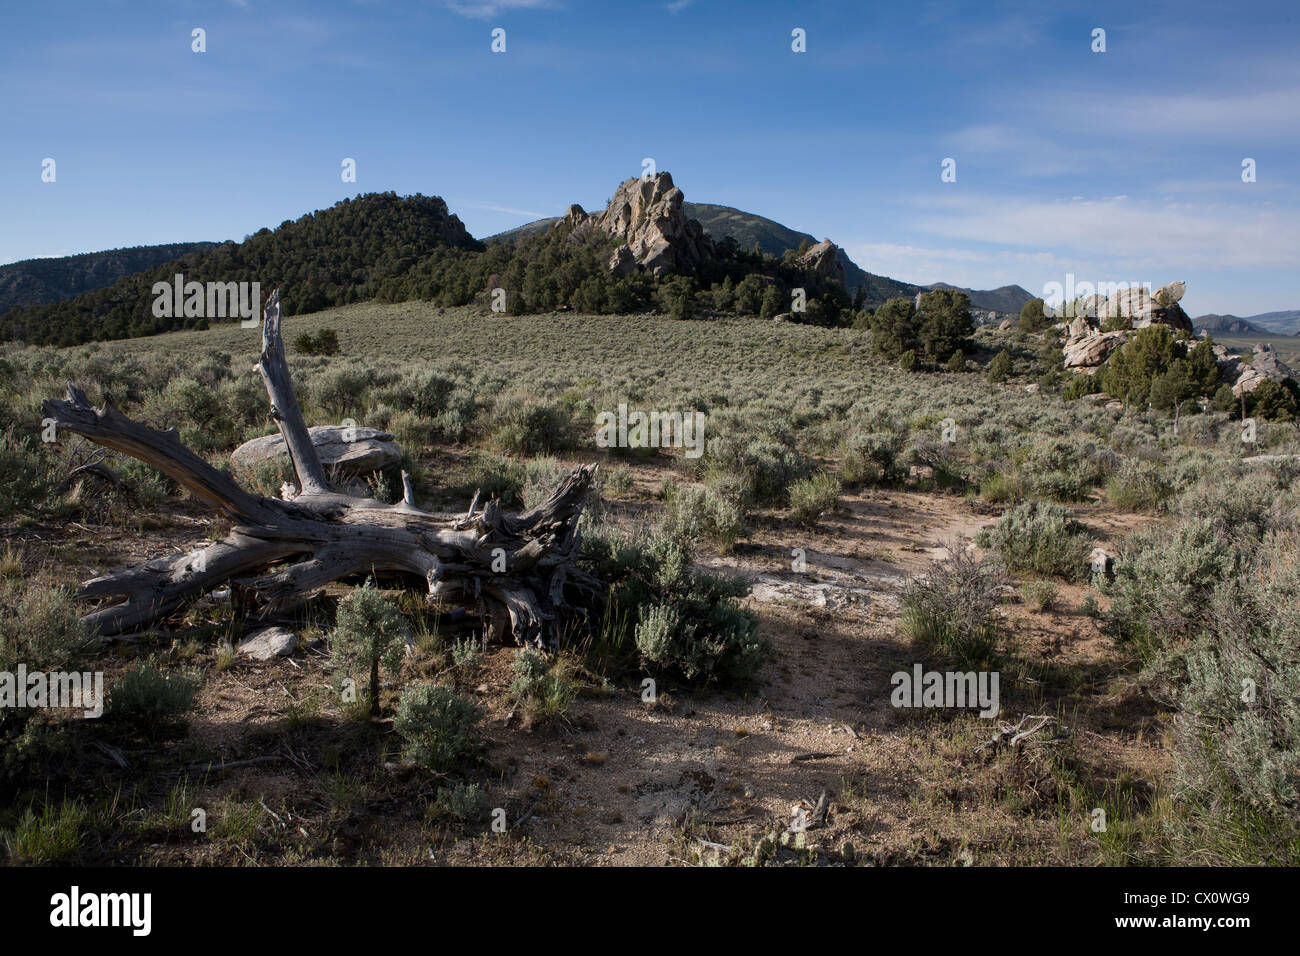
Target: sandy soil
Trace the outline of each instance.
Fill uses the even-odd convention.
[[[529,731],[507,721],[513,647],[489,648],[472,691],[486,709],[483,762],[468,777],[482,782],[512,828],[507,836],[426,821],[421,806],[434,787],[395,765],[354,773],[354,792],[340,799],[329,784],[348,733],[330,690],[331,668],[319,641],[289,658],[208,671],[199,709],[172,763],[192,751],[205,763],[271,757],[260,762],[194,777],[207,803],[240,800],[261,805],[257,830],[270,838],[239,843],[237,853],[175,838],[133,847],[121,858],[153,861],[302,862],[693,864],[741,853],[768,833],[784,831],[825,797],[825,816],[803,839],[823,853],[785,858],[838,861],[849,842],[855,859],[886,863],[1096,863],[1101,857],[1085,811],[1061,794],[1059,777],[1033,758],[995,757],[977,748],[996,728],[975,715],[905,711],[890,706],[890,675],[921,659],[897,633],[900,593],[907,576],[925,570],[954,541],[996,521],[999,510],[960,497],[903,491],[844,494],[839,511],[810,532],[773,513],[757,517],[754,534],[730,555],[701,554],[702,566],[747,579],[777,656],[752,693],[699,695],[667,687],[649,704],[633,685],[584,695],[572,706],[570,726]],[[1060,584],[1053,609],[1036,614],[1011,595],[1001,609],[1023,660],[1034,662],[1035,671],[1002,675],[1003,717],[1050,712],[1070,728],[1073,747],[1100,788],[1149,795],[1167,765],[1157,710],[1124,679],[1117,651],[1080,608],[1088,588]],[[221,530],[195,509],[138,528],[66,528],[67,537],[24,532],[23,547],[71,580],[157,555],[162,547],[191,547]],[[1075,510],[1101,543],[1110,543],[1144,519],[1092,503]],[[650,498],[660,473],[637,466],[629,499],[611,506],[630,520],[660,506]],[[293,719],[303,701],[317,701],[310,718]],[[175,782],[163,773],[153,788],[159,795]],[[793,568],[800,549],[807,568]]]

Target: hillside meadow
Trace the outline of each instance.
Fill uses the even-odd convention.
[[[548,653],[484,643],[476,616],[425,604],[419,584],[388,577],[333,586],[277,622],[297,636],[293,655],[258,662],[237,650],[253,619],[230,593],[214,593],[153,629],[101,647],[88,640],[66,589],[105,571],[197,547],[230,529],[163,477],[69,436],[42,443],[39,404],[73,382],[154,427],[175,426],[187,445],[223,469],[239,443],[275,430],[255,371],[261,332],[233,325],[69,348],[11,348],[1,353],[0,671],[19,659],[106,671],[109,701],[102,721],[8,711],[0,728],[0,851],[13,863],[580,863],[979,864],[1292,863],[1299,862],[1296,619],[1298,434],[1294,424],[1259,422],[1253,443],[1226,413],[1185,409],[1178,420],[1093,396],[1064,400],[1054,338],[982,328],[964,371],[906,372],[871,355],[869,332],[741,318],[682,322],[660,316],[502,315],[410,302],[357,304],[285,320],[291,368],[308,425],[354,421],[395,435],[422,507],[460,512],[477,489],[513,508],[533,505],[573,463],[600,462],[597,492],[584,517],[584,562],[611,587],[586,631]],[[596,447],[595,417],[623,405],[644,411],[704,411],[707,452]],[[992,720],[969,708],[898,706],[893,678],[914,668],[1000,674],[1001,714]],[[401,654],[383,659],[375,704],[342,696],[340,680],[358,674],[356,648],[375,628],[405,635]],[[245,486],[275,496],[290,473],[275,465],[234,473]],[[339,343],[334,355],[304,355],[294,341],[331,330]],[[367,476],[374,496],[395,501],[401,478],[394,469]],[[1005,383],[987,381],[987,361],[1005,350],[1013,368]],[[211,822],[203,833],[189,826],[194,807]],[[1012,745],[1009,727],[1040,729]]]

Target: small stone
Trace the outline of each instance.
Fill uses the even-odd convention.
[[[268,627],[251,632],[238,646],[238,652],[261,662],[279,656],[290,656],[296,648],[298,641],[297,636],[289,629],[278,627]]]

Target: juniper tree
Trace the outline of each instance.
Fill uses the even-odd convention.
[[[965,293],[950,289],[940,289],[922,294],[920,299],[918,341],[921,353],[927,362],[936,363],[942,361],[955,350],[964,350],[970,346],[974,328],[970,310],[970,299]]]
[[[407,623],[395,604],[375,588],[370,579],[340,602],[336,626],[332,641],[332,650],[343,666],[348,669],[365,668],[369,673],[370,712],[373,717],[379,713],[379,664],[392,672],[399,668],[404,657]]]
[[[916,309],[911,299],[896,298],[889,300],[876,310],[871,320],[872,346],[874,351],[890,359],[897,359],[905,352],[915,349],[918,344],[917,335]]]
[[[1035,298],[1028,301],[1022,308],[1018,325],[1019,330],[1023,332],[1037,332],[1046,328],[1051,324],[1044,307],[1044,300],[1040,298]]]
[[[1008,351],[1004,349],[996,355],[987,368],[987,380],[992,383],[1000,383],[1006,381],[1013,369],[1012,359]]]

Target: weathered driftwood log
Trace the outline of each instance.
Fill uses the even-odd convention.
[[[518,643],[555,646],[567,622],[584,615],[583,609],[598,592],[599,582],[578,567],[579,518],[597,466],[581,466],[565,477],[542,504],[521,514],[508,514],[495,499],[479,507],[477,493],[465,515],[435,515],[416,509],[408,475],[403,474],[404,500],[394,505],[333,492],[309,434],[291,382],[281,337],[279,295],[273,292],[265,311],[262,355],[257,367],[266,385],[274,418],[289,450],[300,493],[290,501],[255,496],[184,446],[173,429],[163,432],[133,421],[108,403],[92,408],[84,392],[70,384],[65,401],[45,400],[42,413],[62,428],[152,465],[235,523],[228,536],[194,553],[162,558],[87,581],[76,594],[86,600],[117,599],[87,616],[105,637],[137,630],[172,613],[187,602],[228,583],[264,613],[291,606],[330,582],[356,574],[398,571],[424,580],[430,602],[458,604],[482,611],[493,639],[511,634]]]

